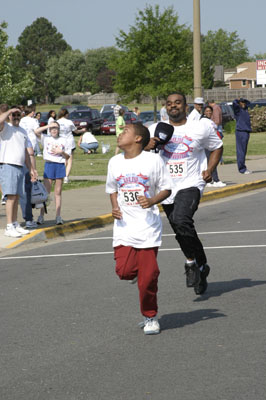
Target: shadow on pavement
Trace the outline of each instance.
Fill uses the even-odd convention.
[[[198,302],[205,301],[212,297],[217,297],[229,292],[230,292],[244,288],[249,288],[260,285],[265,285],[266,281],[253,281],[250,279],[237,279],[232,281],[214,282],[209,283],[208,286],[207,292],[203,295],[195,299],[194,302]]]
[[[173,313],[164,315],[159,318],[160,326],[161,326],[161,330],[165,330],[181,328],[187,325],[191,325],[198,322],[215,318],[225,317],[226,315],[220,312],[216,309],[202,309],[184,313]]]

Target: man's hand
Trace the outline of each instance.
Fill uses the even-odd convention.
[[[38,177],[38,173],[36,169],[31,169],[30,173],[31,177],[31,182],[33,182],[37,181]]]
[[[202,172],[202,176],[205,182],[208,183],[212,181],[212,175],[210,170],[208,169]]]
[[[148,144],[144,149],[146,151],[154,150],[156,146],[157,142],[160,142],[160,139],[157,137],[154,137],[150,138],[150,140]]]
[[[138,201],[141,207],[145,209],[145,208],[149,208],[153,206],[155,204],[153,203],[151,198],[148,198],[144,196],[138,196]]]
[[[112,216],[116,219],[121,220],[122,218],[122,211],[121,213],[120,208],[113,208],[112,211]]]

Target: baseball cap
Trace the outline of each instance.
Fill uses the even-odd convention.
[[[204,104],[204,99],[201,97],[196,97],[194,100],[194,104]]]
[[[167,143],[171,138],[173,134],[174,130],[174,127],[171,125],[167,123],[161,122],[159,122],[156,127],[155,131],[154,136],[159,138],[160,140],[160,142],[158,142],[158,145],[162,145]]]

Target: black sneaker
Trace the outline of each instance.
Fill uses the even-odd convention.
[[[200,277],[200,271],[196,263],[194,262],[191,264],[185,264],[186,283],[187,288],[188,287],[193,287],[197,286],[200,282],[201,278]]]
[[[208,274],[209,276],[210,268],[208,264],[205,264],[202,271],[200,271],[200,281],[198,285],[194,287],[195,294],[200,295],[204,293],[207,289],[208,286],[207,279]]]

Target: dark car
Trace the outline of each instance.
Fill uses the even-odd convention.
[[[112,111],[113,113],[113,110],[116,105],[117,104],[104,104],[101,109],[100,112],[101,113],[102,113],[106,111]],[[120,106],[126,111],[124,112],[128,112],[129,111],[127,106],[121,105]]]
[[[98,133],[99,134],[101,130],[101,126],[103,122],[103,120],[100,115],[99,111],[96,109],[90,109],[85,111],[81,110],[77,111],[79,110],[74,111],[69,114],[69,119],[73,121],[74,125],[78,128],[81,127],[87,127],[87,129],[96,134]]]
[[[48,124],[48,114],[50,113],[46,112],[41,112],[41,116],[39,122],[40,127],[44,126]]]
[[[223,125],[223,128],[226,123],[231,121],[234,120],[234,112],[233,114],[232,109],[229,104],[223,103],[219,104],[220,108],[221,106],[222,114],[222,127]]]
[[[111,116],[115,116],[114,115],[113,111],[103,111],[105,112],[101,112],[100,114],[104,122],[108,120]]]
[[[143,111],[142,113],[141,111],[138,117],[138,118],[144,125],[148,122],[154,122],[154,111]],[[157,121],[160,121],[160,112],[157,111],[156,115],[157,117]]]
[[[250,104],[249,108],[252,109],[256,107],[256,106],[261,107],[266,107],[266,99],[259,99],[257,100],[256,100],[250,103]]]
[[[91,109],[90,107],[82,105],[72,105],[70,106],[63,106],[62,105],[61,110],[63,109],[67,109],[68,112],[71,113],[74,111],[87,111]]]
[[[108,119],[108,120],[103,123],[101,127],[101,130],[102,134],[115,134],[116,132],[116,123],[114,115],[112,114]],[[138,120],[136,116],[133,112],[126,112],[123,117],[125,121],[126,124],[129,124],[137,122]]]

